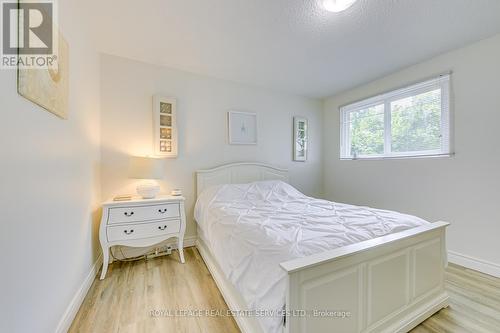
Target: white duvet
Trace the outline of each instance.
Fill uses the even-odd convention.
[[[199,196],[195,209],[195,217],[199,226],[199,233],[222,269],[224,274],[239,292],[251,310],[282,310],[285,303],[286,273],[280,268],[279,263],[292,259],[302,257],[412,228],[429,223],[419,218],[395,212],[337,203],[308,197],[286,183],[279,181],[264,181],[247,184],[220,185],[207,189]],[[271,333],[283,332],[283,317],[275,316],[258,318],[264,332]]]

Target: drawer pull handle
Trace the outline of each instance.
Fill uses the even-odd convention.
[[[167,212],[167,208],[163,208],[165,209],[159,209],[158,212],[162,214],[166,213]]]
[[[167,227],[167,225],[163,225],[165,226],[159,226],[158,229],[161,230],[165,230]]]
[[[133,214],[134,216],[134,212],[124,212],[124,215],[128,217],[132,216]]]
[[[124,233],[128,235],[132,234],[134,231],[133,229],[129,230],[124,230]]]

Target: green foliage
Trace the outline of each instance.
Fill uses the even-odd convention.
[[[441,94],[440,89],[395,101],[391,103],[391,151],[396,153],[422,151],[439,149],[441,141]],[[352,156],[361,155],[376,155],[384,153],[384,105],[379,105],[359,111],[350,113],[351,152]]]
[[[351,153],[353,156],[358,155],[365,155],[382,154],[384,151],[384,108],[383,104],[360,111],[351,113]]]
[[[392,152],[406,152],[432,150],[440,149],[440,137],[441,131],[440,127],[441,121],[440,89],[431,92],[411,97],[401,101],[394,102],[391,106],[392,112],[391,116],[392,132]]]

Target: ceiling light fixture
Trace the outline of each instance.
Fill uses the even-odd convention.
[[[340,12],[345,10],[352,6],[357,0],[323,0],[322,3],[323,3],[323,7],[328,11],[333,12]]]

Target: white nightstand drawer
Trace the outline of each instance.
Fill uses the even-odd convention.
[[[121,226],[112,226],[107,228],[107,238],[109,242],[138,239],[154,237],[172,233],[177,233],[180,231],[180,227],[181,223],[180,220],[172,220],[168,221],[158,222],[153,223],[139,224],[132,224]]]
[[[180,217],[179,203],[170,203],[168,204],[164,204],[144,206],[137,206],[113,208],[109,208],[108,224],[129,223],[168,218]]]

